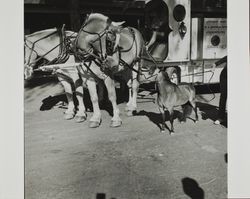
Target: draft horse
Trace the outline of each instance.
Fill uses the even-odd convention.
[[[77,33],[70,31],[64,31],[64,28],[60,29],[53,28],[55,29],[48,29],[36,32],[32,34],[25,35],[24,44],[25,59],[24,68],[24,77],[26,80],[31,78],[34,72],[34,68],[38,63],[42,59],[48,60],[46,64],[50,64],[63,63],[72,64],[76,63],[74,56],[69,54],[70,45],[76,37]],[[82,122],[86,120],[86,114],[85,107],[83,101],[83,89],[80,77],[79,77],[77,67],[67,67],[69,68],[57,69],[56,74],[63,87],[65,91],[68,102],[68,106],[63,118],[67,119],[71,119],[75,117],[76,122]],[[75,88],[76,97],[78,101],[78,107],[74,107],[73,96],[73,89],[71,85],[72,81]]]
[[[136,101],[139,84],[140,73],[141,71],[140,57],[145,49],[145,44],[141,34],[137,29],[129,27],[124,27],[120,26],[125,22],[113,22],[106,16],[96,13],[88,15],[80,30],[76,39],[75,46],[75,56],[84,63],[80,73],[83,81],[88,80],[88,87],[90,94],[94,112],[92,117],[90,120],[90,127],[98,127],[101,122],[101,114],[98,102],[98,98],[96,88],[96,84],[99,78],[100,79],[104,80],[108,93],[109,100],[111,101],[113,109],[113,115],[110,126],[115,127],[121,126],[122,122],[119,109],[117,105],[115,88],[114,75],[121,73],[129,86],[129,100],[126,107],[126,110],[129,114],[136,109]]]

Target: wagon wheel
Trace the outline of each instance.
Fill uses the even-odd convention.
[[[166,69],[166,71],[168,74],[171,81],[172,82],[176,84],[179,84],[180,82],[180,76],[178,72],[177,68],[173,67],[170,67]]]

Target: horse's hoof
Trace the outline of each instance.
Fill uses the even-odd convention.
[[[133,112],[135,111],[129,110],[128,110],[126,114],[127,114],[128,118],[129,117],[133,116]]]
[[[89,124],[89,128],[96,128],[100,126],[101,122],[95,121],[90,121]]]
[[[194,123],[198,123],[198,120],[195,120]]]
[[[182,124],[186,122],[184,121],[179,122]]]
[[[86,121],[87,117],[85,116],[80,116],[76,115],[75,117],[75,121],[76,123],[80,123]]]
[[[70,120],[74,118],[74,114],[72,113],[65,113],[64,116],[65,121],[66,120]]]
[[[131,109],[127,106],[126,105],[125,110],[126,112],[130,110]]]
[[[165,130],[163,129],[162,128],[161,133],[165,133]]]
[[[120,127],[122,123],[122,121],[111,121],[110,127],[115,128],[116,127]]]

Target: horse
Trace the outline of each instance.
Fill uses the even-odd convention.
[[[75,53],[76,57],[84,62],[85,67],[81,72],[81,77],[86,79],[86,74],[92,75],[92,80],[88,87],[93,105],[94,113],[90,121],[91,122],[90,127],[98,127],[101,122],[101,113],[99,107],[97,94],[95,89],[96,79],[103,79],[107,89],[109,100],[111,101],[113,109],[113,115],[110,126],[115,127],[121,126],[122,121],[119,115],[120,111],[116,102],[116,96],[114,78],[115,75],[120,74],[124,79],[126,81],[129,88],[129,100],[126,106],[127,115],[130,117],[137,107],[136,101],[140,83],[145,82],[150,82],[155,80],[158,69],[155,66],[151,68],[149,66],[144,72],[141,62],[141,56],[145,55],[146,49],[145,43],[141,34],[137,29],[130,27],[122,27],[124,22],[113,22],[106,16],[99,13],[93,13],[88,15],[79,32],[75,44]]]
[[[31,78],[34,72],[34,68],[37,64],[42,58],[47,60],[48,64],[61,63],[73,64],[76,63],[74,55],[70,55],[68,51],[72,42],[76,38],[77,33],[70,31],[65,31],[62,27],[61,31],[60,29],[53,28],[39,31],[25,36],[24,45],[25,60],[24,67],[24,77],[26,81]],[[81,122],[85,121],[87,117],[85,107],[83,101],[83,85],[78,73],[77,67],[70,67],[68,68],[57,69],[55,72],[58,79],[62,85],[65,91],[68,102],[68,106],[66,112],[65,110],[64,118],[68,120],[74,118],[76,122]],[[73,89],[71,85],[72,81],[75,88],[76,97],[78,101],[78,107],[75,107],[73,100]]]
[[[164,132],[165,130],[165,111],[166,109],[169,113],[170,117],[170,125],[171,123],[170,134],[174,133],[174,129],[173,125],[174,117],[173,119],[174,113],[174,107],[178,106],[182,106],[184,109],[186,105],[191,105],[191,106],[195,113],[195,120],[193,121],[197,122],[198,120],[198,116],[196,102],[196,94],[194,86],[192,84],[184,83],[177,85],[171,82],[169,77],[167,73],[163,71],[160,71],[157,77],[157,81],[156,82],[158,94],[157,97],[157,101],[158,107],[162,115],[162,127],[161,131]],[[183,111],[184,116],[183,121],[186,121],[186,116]]]

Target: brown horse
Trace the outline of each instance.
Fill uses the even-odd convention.
[[[121,125],[122,121],[119,115],[120,112],[116,102],[116,96],[114,78],[115,74],[121,73],[128,82],[130,90],[130,98],[126,109],[129,113],[136,109],[136,101],[139,84],[138,79],[141,69],[139,57],[145,48],[144,42],[142,36],[138,30],[134,28],[122,28],[121,23],[113,22],[107,17],[101,14],[94,13],[88,16],[78,34],[76,41],[76,50],[75,54],[80,60],[84,62],[84,66],[81,71],[81,76],[83,80],[88,80],[88,87],[93,105],[94,114],[90,120],[90,127],[96,127],[100,125],[101,119],[101,112],[98,103],[98,99],[95,87],[96,85],[97,79],[103,79],[108,91],[108,95],[113,107],[113,116],[111,120],[111,127],[117,127]]]
[[[42,58],[46,60],[50,63],[64,63],[73,64],[75,63],[75,59],[73,55],[69,55],[67,51],[67,47],[66,39],[70,39],[68,41],[73,40],[77,34],[77,33],[71,31],[67,31],[61,30],[55,28],[53,29],[48,29],[36,32],[25,36],[24,46],[25,48],[25,52],[24,75],[25,79],[30,79],[32,76],[34,67],[37,66],[38,61]],[[65,68],[56,70],[56,74],[64,89],[67,97],[68,102],[68,106],[64,116],[65,119],[71,119],[75,116],[76,122],[83,122],[86,118],[86,114],[85,107],[83,101],[83,89],[81,81],[78,74],[78,70],[74,67]],[[71,83],[75,86],[76,95],[79,105],[76,109],[73,102],[73,89]]]
[[[162,129],[161,129],[164,133],[165,129],[165,110],[168,110],[170,117],[171,128],[170,129],[170,133],[174,132],[173,122],[174,120],[173,116],[174,112],[174,107],[178,106],[182,106],[191,105],[195,113],[195,122],[198,121],[197,106],[196,107],[195,96],[196,98],[195,90],[194,86],[190,84],[185,84],[177,85],[171,82],[167,73],[163,71],[162,71],[158,74],[157,79],[158,96],[157,101],[160,112],[161,112],[163,121],[162,122]]]

